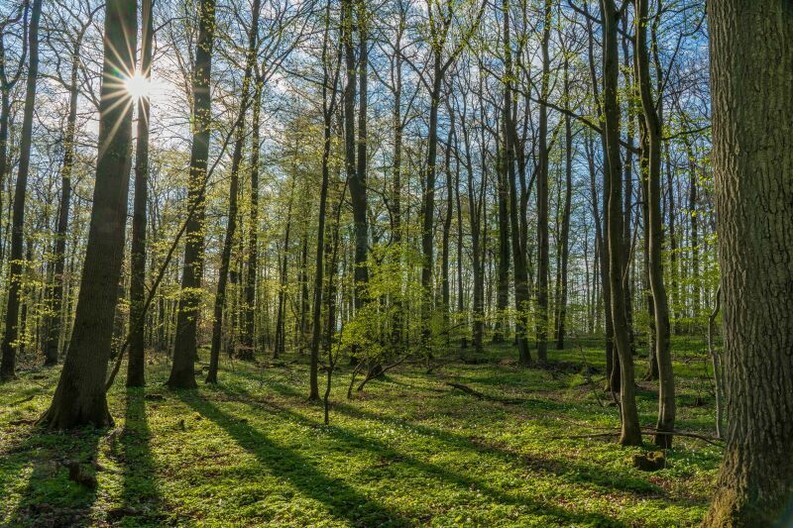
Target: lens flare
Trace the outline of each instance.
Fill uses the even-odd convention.
[[[151,94],[151,82],[140,72],[135,72],[134,75],[126,79],[125,83],[125,87],[130,96],[136,101],[142,98],[149,98]]]

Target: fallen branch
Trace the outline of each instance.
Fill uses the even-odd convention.
[[[654,428],[642,428],[641,434],[646,435],[654,435],[677,436],[697,439],[718,447],[722,446],[718,439],[694,433],[681,431],[659,431]],[[612,431],[610,432],[585,434],[568,436],[555,436],[550,438],[551,440],[576,439],[603,437],[615,437],[621,434],[617,431]]]
[[[519,404],[525,401],[521,399],[509,399],[490,396],[475,390],[464,384],[450,382],[446,382],[446,385],[473,396],[480,400],[492,401],[505,404]]]

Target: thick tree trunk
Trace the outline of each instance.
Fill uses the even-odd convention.
[[[132,114],[132,102],[117,71],[133,72],[136,64],[137,2],[126,0],[108,0],[105,14],[103,79],[100,102],[99,151],[89,233],[74,326],[63,369],[50,408],[39,420],[49,428],[62,429],[91,425],[101,427],[113,424],[106,401],[105,380],[110,352],[123,258],[129,184]]]
[[[195,69],[193,73],[193,138],[188,186],[188,202],[191,212],[185,234],[186,239],[181,284],[181,295],[178,308],[172,368],[167,384],[170,388],[197,388],[194,371],[197,356],[198,321],[201,300],[205,237],[206,183],[211,123],[211,95],[210,88],[212,51],[214,42],[215,20],[215,0],[201,0],[199,15],[199,33],[195,56]]]
[[[18,325],[24,264],[24,214],[31,153],[33,118],[36,100],[36,87],[38,72],[38,33],[42,4],[42,0],[33,0],[30,25],[28,31],[29,64],[20,144],[20,157],[14,196],[10,260],[7,305],[5,316],[5,330],[2,346],[2,357],[0,361],[0,381],[14,378],[16,369],[16,350],[19,333]]]
[[[793,520],[790,508],[793,493],[793,364],[790,353],[793,348],[793,219],[793,51],[793,9],[789,2],[723,0],[709,4],[713,129],[713,161],[715,180],[724,339],[724,364],[728,423],[726,448],[713,501],[703,525],[707,527],[736,527],[789,526]]]
[[[145,384],[145,348],[144,334],[145,326],[142,320],[145,316],[146,230],[147,197],[148,191],[150,111],[150,103],[148,97],[141,97],[138,102],[138,115],[135,165],[134,194],[131,249],[130,290],[130,335],[126,387],[139,387]],[[142,0],[142,18],[143,24],[140,73],[148,80],[151,74],[153,34],[152,0]]]

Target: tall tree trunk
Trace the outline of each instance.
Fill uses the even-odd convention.
[[[62,372],[51,405],[39,421],[49,428],[64,429],[90,425],[104,427],[113,423],[106,401],[105,380],[110,353],[123,257],[129,184],[133,104],[117,72],[133,72],[136,64],[137,1],[109,0],[105,9],[103,79],[100,102],[99,149],[90,225],[74,326]]]
[[[251,87],[254,66],[257,58],[258,36],[258,29],[260,14],[260,0],[253,0],[251,27],[249,31],[248,46],[241,90],[240,113],[236,123],[235,142],[230,173],[229,202],[227,225],[221,256],[217,289],[215,298],[210,360],[206,383],[217,383],[217,375],[220,351],[222,339],[223,320],[232,249],[235,239],[238,216],[239,176],[245,141],[245,117],[252,98]]]
[[[537,180],[537,228],[538,238],[537,317],[536,328],[538,360],[542,363],[547,360],[547,340],[548,324],[550,257],[549,226],[549,180],[548,123],[548,110],[545,102],[549,96],[550,84],[550,68],[549,45],[552,17],[552,0],[545,0],[543,30],[541,40],[542,74],[541,85],[541,100],[539,111],[539,154]]]
[[[649,226],[649,277],[653,300],[656,345],[655,350],[658,363],[659,385],[659,406],[657,426],[658,433],[655,437],[655,444],[665,449],[671,447],[673,435],[667,434],[674,430],[676,412],[675,401],[675,388],[670,343],[669,309],[663,275],[662,257],[661,176],[662,128],[663,124],[658,114],[657,105],[653,97],[649,66],[649,54],[647,42],[647,30],[648,0],[635,0],[636,29],[635,62],[637,82],[638,82],[648,148],[643,150],[642,163],[646,172],[648,215],[646,221]]]
[[[614,338],[620,365],[620,395],[621,433],[619,441],[623,445],[641,445],[641,435],[635,397],[634,367],[627,322],[624,291],[622,277],[626,267],[623,241],[622,180],[619,135],[620,110],[617,96],[619,63],[617,41],[617,27],[619,15],[613,0],[600,0],[601,7],[603,42],[603,138],[605,147],[604,166],[604,185],[607,190],[606,219],[606,231],[605,236],[608,253],[608,275],[610,286],[610,309],[612,315]]]
[[[286,307],[286,291],[288,283],[288,259],[290,244],[290,235],[292,219],[292,213],[295,183],[294,175],[291,180],[287,210],[286,221],[283,244],[279,261],[279,287],[277,299],[277,306],[275,338],[273,358],[277,358],[282,355],[285,351],[286,331],[285,317]]]
[[[344,0],[342,25],[346,73],[346,86],[344,95],[345,147],[345,161],[353,213],[355,240],[355,250],[354,255],[355,305],[356,311],[362,307],[366,299],[366,285],[368,281],[368,268],[366,263],[368,251],[367,193],[366,185],[367,159],[367,141],[368,47],[366,32],[366,11],[365,4],[357,0]],[[359,60],[356,68],[353,37],[353,5],[355,1],[357,9],[357,25],[359,36]],[[360,89],[357,138],[355,127],[355,101],[357,92],[356,73],[360,78]]]
[[[509,186],[503,160],[503,149],[497,147],[497,155],[498,165],[496,173],[497,185],[498,217],[498,235],[499,239],[498,246],[498,253],[496,305],[497,310],[494,333],[492,339],[493,343],[501,343],[505,341],[505,336],[508,332],[506,313],[509,291],[509,273],[511,254],[509,203]]]
[[[454,120],[454,115],[451,113],[449,130],[447,137],[446,146],[444,156],[444,169],[446,193],[446,209],[444,213],[442,237],[441,258],[441,298],[444,326],[444,332],[446,336],[446,343],[449,344],[449,319],[451,306],[450,275],[450,247],[451,231],[454,207],[453,205],[454,187],[451,171],[451,143],[453,138]]]
[[[59,357],[60,347],[63,325],[63,300],[65,281],[66,239],[69,221],[69,209],[71,200],[72,186],[71,178],[74,166],[77,107],[79,91],[78,86],[78,78],[80,63],[80,39],[77,40],[72,58],[69,91],[69,108],[65,132],[63,140],[64,156],[61,172],[61,194],[56,232],[54,259],[54,269],[51,286],[49,314],[45,323],[46,334],[44,343],[45,365],[50,366],[57,364]]]
[[[328,0],[325,15],[325,29],[322,52],[323,74],[322,92],[323,96],[323,136],[322,175],[317,232],[317,242],[315,258],[314,299],[312,318],[313,322],[312,329],[309,401],[316,401],[320,400],[318,382],[319,358],[321,340],[321,310],[323,295],[325,244],[325,228],[331,151],[332,145],[332,123],[335,112],[338,74],[333,74],[332,81],[328,66],[329,57],[330,21],[330,0]],[[348,52],[351,45],[352,15],[352,0],[347,0],[344,5],[342,29],[345,48]],[[329,319],[328,332],[333,330],[330,323],[335,317],[335,300],[329,302]],[[345,113],[349,102],[345,92]],[[350,67],[349,56],[346,56],[346,67]],[[329,95],[328,90],[329,84],[331,90]],[[348,82],[350,73],[348,68]],[[326,337],[330,341],[330,334]],[[349,141],[349,135],[345,138]]]
[[[402,114],[402,66],[403,62],[402,51],[402,40],[405,29],[405,10],[401,8],[395,41],[395,49],[393,69],[394,87],[393,91],[394,105],[392,120],[394,138],[392,198],[392,231],[393,241],[397,251],[400,264],[404,261],[402,243],[402,166],[403,132],[404,125]],[[403,300],[401,296],[403,285],[400,276],[400,291],[393,308],[394,313],[392,323],[392,346],[399,347],[403,339],[404,314]]]
[[[201,0],[199,15],[199,34],[195,54],[195,66],[192,83],[193,103],[192,113],[193,135],[188,186],[188,202],[191,212],[185,233],[185,248],[181,284],[181,294],[178,307],[172,368],[167,384],[170,388],[196,388],[194,366],[197,358],[198,318],[200,314],[205,238],[206,184],[211,124],[211,63],[215,26],[215,0]]]
[[[556,346],[558,350],[564,349],[566,331],[568,284],[569,240],[570,220],[572,200],[572,169],[573,147],[572,125],[570,116],[566,114],[564,119],[565,123],[565,190],[559,246],[560,255],[559,262],[560,269],[559,274],[559,292],[557,313]],[[564,93],[569,94],[569,59],[564,60]],[[566,109],[569,106],[567,94],[565,98]]]
[[[504,103],[503,123],[504,127],[504,168],[510,191],[509,200],[512,252],[514,267],[514,275],[516,319],[516,340],[518,348],[519,362],[523,367],[531,364],[531,359],[527,333],[530,296],[526,258],[526,249],[522,242],[525,238],[521,236],[518,202],[518,193],[517,176],[515,168],[515,155],[516,129],[512,113],[513,104],[512,95],[512,80],[513,76],[509,21],[510,17],[508,0],[503,0],[502,4],[503,14],[503,27],[505,62]]]
[[[29,62],[26,85],[26,94],[20,143],[20,153],[19,166],[14,194],[8,294],[5,318],[5,330],[2,347],[2,357],[0,361],[0,380],[15,378],[17,340],[19,336],[18,324],[20,305],[20,296],[23,279],[24,259],[24,213],[31,154],[32,130],[36,99],[36,87],[38,72],[38,33],[42,4],[42,0],[33,0],[31,18],[28,34]]]
[[[789,526],[793,519],[790,508],[793,491],[793,367],[790,354],[793,349],[793,216],[790,209],[793,198],[793,40],[793,10],[789,3],[767,0],[753,2],[725,0],[709,4],[712,97],[713,105],[713,150],[723,318],[724,360],[728,423],[726,449],[711,507],[704,521],[704,527]]]
[[[246,354],[250,354],[252,358],[255,354],[256,348],[255,329],[256,298],[258,271],[258,236],[259,222],[258,218],[259,198],[260,128],[261,102],[263,87],[263,79],[257,78],[253,102],[251,157],[250,161],[251,167],[250,223],[248,241],[247,277],[245,287],[245,296],[242,339],[242,343],[246,349]]]
[[[146,96],[138,99],[138,113],[135,175],[131,250],[130,289],[130,335],[126,387],[139,387],[145,385],[145,356],[144,325],[142,320],[145,316],[144,308],[146,295],[145,288],[146,254],[146,217],[148,202],[147,196],[148,192],[150,112],[150,99]],[[151,69],[153,34],[152,0],[142,0],[142,14],[141,18],[143,25],[141,48],[141,61],[140,74],[148,81],[151,75]]]

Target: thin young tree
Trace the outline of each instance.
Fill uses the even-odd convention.
[[[106,400],[105,380],[111,348],[124,247],[131,160],[133,103],[124,81],[132,76],[136,66],[137,2],[126,0],[108,0],[105,11],[103,77],[100,100],[99,150],[89,232],[74,325],[62,372],[51,405],[38,422],[49,428],[65,429],[88,425],[103,427],[113,423]]]

